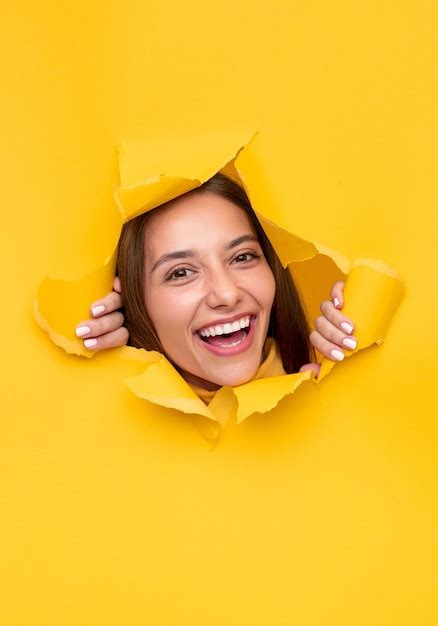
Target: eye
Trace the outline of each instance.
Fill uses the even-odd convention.
[[[192,272],[194,271],[187,268],[178,268],[173,270],[166,275],[166,281],[175,281],[187,278],[188,277],[195,272]]]
[[[251,252],[247,251],[249,252],[245,252],[239,253],[235,258],[234,256],[233,262],[242,263],[247,263],[255,259],[259,259],[262,255]]]

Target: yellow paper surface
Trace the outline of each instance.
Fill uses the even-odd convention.
[[[392,318],[404,295],[404,288],[397,273],[382,262],[370,259],[357,258],[353,265],[345,285],[344,295],[346,304],[343,308],[343,313],[355,322],[355,336],[358,341],[358,347],[353,351],[346,351],[346,357],[352,356],[360,347],[363,349],[375,343],[380,345],[384,340]],[[318,378],[319,383],[332,369],[335,362],[324,358]]]
[[[2,262],[2,362],[0,382],[0,543],[1,623],[10,626],[272,626],[437,626],[436,565],[438,558],[436,346],[436,267],[438,104],[436,84],[438,14],[436,2],[321,2],[220,3],[62,2],[23,0],[2,6],[2,166],[3,183],[0,257]],[[157,362],[142,350],[112,350],[87,359],[65,353],[34,321],[32,303],[48,271],[56,279],[82,279],[110,259],[121,223],[112,190],[120,185],[116,144],[140,141],[143,146],[237,127],[261,129],[255,140],[259,186],[259,213],[319,251],[315,257],[290,266],[302,289],[316,274],[324,277],[305,297],[313,320],[335,279],[347,275],[347,291],[353,277],[350,268],[358,258],[381,259],[401,275],[406,291],[381,345],[374,344],[338,365],[318,384],[307,380],[266,413],[252,415],[239,424],[226,419],[238,409],[234,391],[224,388],[214,409],[217,420],[192,415],[138,398],[122,381],[141,375]],[[71,342],[76,322],[89,317],[86,293],[80,311],[72,313]],[[356,290],[349,292],[345,311],[352,315]],[[345,255],[347,266],[332,261],[332,249]],[[360,333],[372,327],[353,316]],[[161,177],[165,170],[147,166],[147,172]],[[55,316],[66,307],[61,300],[52,310]]]
[[[343,255],[296,236],[269,219],[272,200],[269,195],[269,180],[263,180],[253,132],[242,129],[226,134],[208,133],[201,141],[199,137],[180,139],[172,145],[165,141],[152,144],[136,142],[124,145],[120,149],[120,186],[115,189],[115,199],[123,221],[127,221],[168,201],[200,185],[215,173],[226,168],[244,185],[255,210],[284,267],[313,260],[312,267],[305,280],[301,280],[300,289],[308,309],[314,304],[316,295],[330,288],[327,278],[327,266],[334,272],[346,271],[349,263]],[[224,425],[234,419],[239,423],[254,413],[263,413],[275,407],[279,401],[311,377],[307,372],[249,382],[233,390],[238,405],[228,401],[229,393],[218,395],[212,407],[207,407],[167,360],[163,357],[141,374],[126,381],[132,392],[150,402],[187,413],[199,415],[215,420]],[[91,274],[75,281],[45,280],[39,291],[35,311],[36,319],[54,341],[68,352],[87,353],[80,340],[71,338],[72,330],[84,307],[84,299],[94,300],[98,294],[109,290],[116,253],[115,249],[110,260]],[[402,297],[401,283],[395,272],[379,261],[358,261],[354,265],[346,294],[359,325],[360,334],[358,351],[374,343],[381,343],[394,313]],[[323,363],[320,380],[333,368],[334,362]],[[148,164],[148,155],[153,155],[154,164]],[[169,166],[165,166],[167,155],[171,155]]]

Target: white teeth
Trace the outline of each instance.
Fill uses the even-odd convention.
[[[250,316],[245,316],[239,320],[229,323],[203,328],[199,333],[201,336],[206,337],[232,333],[245,328],[249,327],[250,323]]]
[[[231,343],[223,344],[219,344],[220,347],[231,348],[236,346],[243,342],[243,338],[241,338]]]
[[[250,318],[248,317],[244,317],[246,318],[243,318],[239,321],[241,330],[242,329],[248,327],[250,322]]]

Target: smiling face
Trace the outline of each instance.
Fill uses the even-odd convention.
[[[165,353],[182,372],[185,379],[208,389],[214,389],[226,385],[234,386],[249,381],[255,374],[260,364],[275,293],[275,280],[246,212],[230,201],[213,193],[195,191],[174,200],[151,217],[145,232],[145,255],[144,296],[146,308]]]

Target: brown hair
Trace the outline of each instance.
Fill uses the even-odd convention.
[[[267,335],[277,339],[285,373],[298,372],[301,366],[310,362],[313,354],[309,339],[310,330],[297,288],[288,269],[283,267],[271,243],[267,237],[251,205],[245,190],[235,182],[222,174],[218,173],[199,187],[190,193],[209,192],[225,198],[241,208],[247,214],[257,236],[266,259],[274,275],[276,288]],[[130,335],[129,345],[148,350],[154,350],[165,354],[145,307],[143,290],[144,280],[144,235],[147,224],[156,208],[135,218],[124,224],[119,242],[118,253],[117,273],[121,281],[124,306],[125,323]]]

